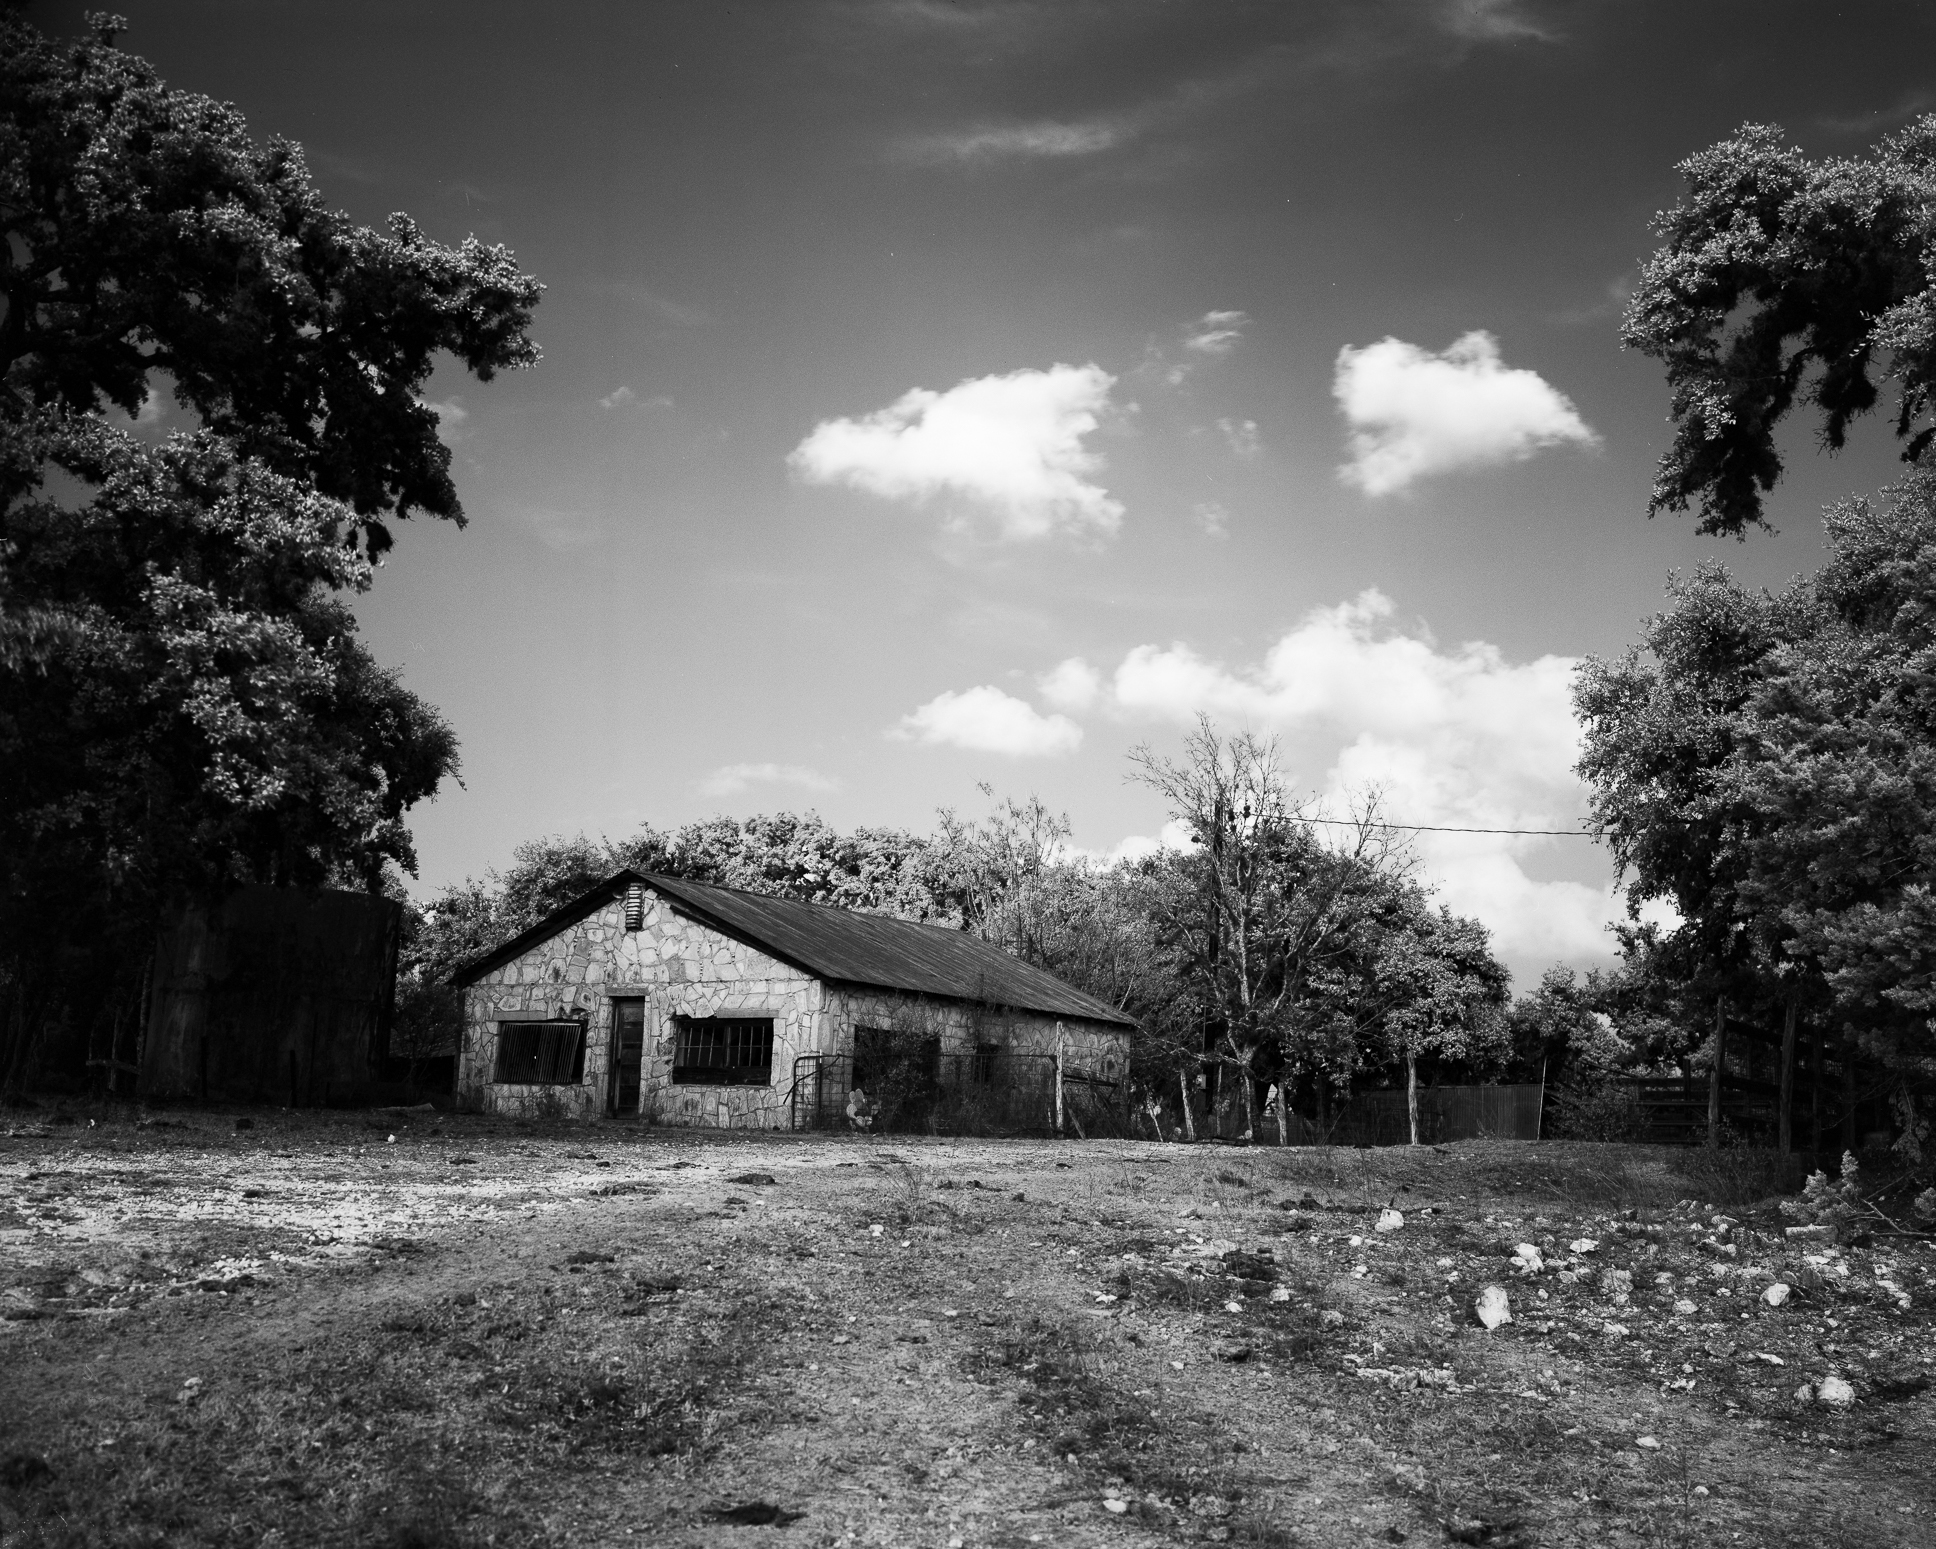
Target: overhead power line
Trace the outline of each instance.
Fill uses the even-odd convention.
[[[1345,819],[1308,818],[1303,821],[1341,826],[1364,827],[1417,832],[1433,832],[1597,838],[1597,834],[1591,830],[1557,830],[1481,827],[1461,827],[1430,825],[1421,825]]]

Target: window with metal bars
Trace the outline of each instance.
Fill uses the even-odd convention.
[[[582,1080],[585,1038],[583,1025],[576,1020],[532,1021],[500,1022],[493,1080],[498,1084],[536,1085],[575,1084]]]
[[[772,1083],[773,1018],[675,1017],[675,1052],[671,1077],[673,1084],[731,1085]]]

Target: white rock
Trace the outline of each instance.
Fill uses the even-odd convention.
[[[1596,1239],[1580,1238],[1572,1241],[1569,1245],[1569,1251],[1575,1254],[1589,1254],[1595,1251],[1599,1245]]]
[[[1627,1337],[1631,1331],[1627,1325],[1612,1321],[1608,1321],[1603,1324],[1603,1332],[1610,1337],[1619,1338]]]
[[[1290,1302],[1292,1293],[1288,1287],[1278,1286],[1271,1291],[1269,1299],[1275,1303]]]
[[[1512,1321],[1508,1294],[1504,1288],[1496,1285],[1490,1285],[1481,1290],[1474,1303],[1474,1313],[1479,1322],[1489,1331],[1495,1330],[1502,1325]]]
[[[1117,1498],[1105,1498],[1103,1504],[1106,1510],[1112,1514],[1121,1515],[1126,1513],[1128,1509],[1127,1501]]]
[[[1528,1243],[1520,1243],[1516,1247],[1513,1259],[1514,1267],[1524,1274],[1537,1274],[1544,1268],[1544,1261],[1540,1249],[1535,1245]]]
[[[1375,1225],[1375,1231],[1382,1234],[1400,1230],[1404,1224],[1403,1214],[1394,1209],[1387,1208],[1382,1211]]]
[[[1829,1407],[1846,1409],[1855,1403],[1855,1393],[1851,1384],[1839,1376],[1828,1376],[1816,1386],[1815,1401]]]
[[[1655,1436],[1645,1435],[1636,1439],[1635,1445],[1643,1450],[1656,1451],[1660,1449],[1661,1444]]]
[[[1791,1288],[1787,1283],[1777,1282],[1768,1286],[1762,1293],[1762,1301],[1770,1307],[1780,1307],[1790,1299]]]
[[[1793,1396],[1796,1400],[1805,1403],[1813,1401],[1815,1395],[1813,1386],[1805,1382],[1796,1389]]]

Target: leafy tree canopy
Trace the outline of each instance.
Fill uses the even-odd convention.
[[[1881,380],[1894,380],[1899,396],[1895,427],[1909,463],[1923,461],[1936,435],[1931,396],[1936,387],[1936,115],[1927,115],[1864,157],[1810,160],[1777,128],[1752,124],[1681,164],[1687,196],[1655,221],[1664,244],[1646,265],[1624,321],[1624,342],[1666,364],[1675,437],[1657,472],[1649,512],[1699,507],[1701,532],[1738,535],[1764,522],[1761,498],[1782,474],[1775,429],[1798,401],[1820,410],[1822,439],[1830,448],[1842,447],[1850,421],[1877,405]]]
[[[526,331],[542,288],[502,246],[437,244],[401,213],[379,234],[329,209],[311,182],[299,146],[278,137],[258,146],[235,108],[165,86],[146,62],[111,45],[119,20],[91,15],[95,36],[76,42],[48,40],[12,11],[0,12],[0,378],[1,414],[18,421],[34,406],[86,413],[111,403],[135,415],[159,380],[238,453],[349,505],[373,554],[390,546],[383,517],[419,511],[462,521],[435,415],[419,397],[440,352],[449,352],[481,379],[539,359]]]
[[[1827,999],[1835,1019],[1892,1058],[1928,1054],[1936,1005],[1936,497],[1936,475],[1917,474],[1877,503],[1853,499],[1826,514],[1829,558],[1822,570],[1777,594],[1751,593],[1717,565],[1673,582],[1671,609],[1648,624],[1641,646],[1615,661],[1588,661],[1575,691],[1587,738],[1580,771],[1594,787],[1594,812],[1625,872],[1631,908],[1657,898],[1672,904],[1684,921],[1660,946],[1682,945],[1684,968],[1730,973],[1766,998],[1798,993]]]

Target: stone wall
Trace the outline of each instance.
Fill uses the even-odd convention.
[[[623,901],[614,902],[485,976],[466,992],[466,1027],[458,1074],[458,1101],[486,1112],[527,1117],[599,1117],[607,1112],[612,1044],[612,1001],[640,997],[647,1002],[641,1112],[661,1123],[784,1128],[790,1125],[787,1097],[795,1058],[824,1047],[823,987],[798,970],[676,913],[648,891],[642,930],[625,930]],[[671,1084],[674,1016],[772,1016],[774,1023],[772,1082],[766,1086],[707,1086]],[[568,1016],[582,1012],[589,1017],[583,1080],[572,1085],[505,1085],[492,1082],[500,1018],[542,1013]]]
[[[625,929],[623,900],[616,900],[483,977],[466,991],[466,1022],[456,1091],[461,1105],[490,1113],[532,1118],[596,1118],[608,1113],[614,999],[636,997],[645,1000],[645,1046],[640,1113],[662,1124],[783,1129],[792,1127],[796,1065],[810,1053],[851,1054],[855,1026],[887,1028],[938,1038],[945,1055],[967,1057],[983,1044],[996,1044],[1019,1055],[1053,1056],[1060,1019],[1065,1068],[1119,1081],[1127,1074],[1127,1031],[1102,1024],[1030,1013],[1006,1012],[898,992],[827,986],[774,958],[681,915],[648,889],[642,930]],[[771,1079],[767,1086],[673,1084],[674,1021],[678,1015],[771,1017],[775,1025]],[[584,1016],[587,1040],[582,1080],[565,1085],[510,1085],[493,1082],[500,1021]]]

